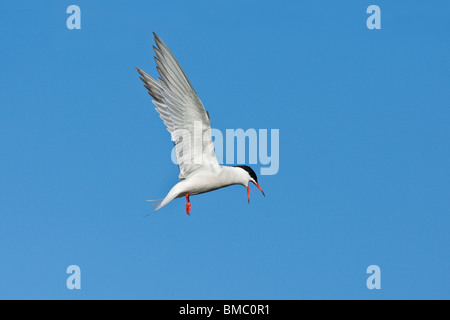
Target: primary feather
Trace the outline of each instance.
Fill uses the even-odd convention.
[[[175,150],[180,172],[179,179],[186,179],[196,171],[204,167],[210,170],[216,170],[220,167],[215,154],[211,135],[210,118],[203,105],[183,70],[169,49],[159,37],[154,33],[155,42],[157,46],[153,48],[156,55],[155,59],[157,66],[157,70],[160,76],[159,81],[155,80],[141,69],[137,68],[143,82],[149,93],[153,98],[156,109],[171,135],[171,137],[175,144]],[[194,126],[197,126],[198,134],[194,131]]]

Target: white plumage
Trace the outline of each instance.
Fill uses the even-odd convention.
[[[158,47],[153,47],[156,55],[155,60],[160,77],[157,81],[142,70],[137,68],[145,87],[153,98],[156,109],[167,128],[175,145],[175,151],[180,171],[179,177],[181,181],[174,186],[163,200],[155,204],[155,211],[166,205],[175,198],[186,196],[187,201],[186,212],[190,213],[190,206],[189,196],[204,193],[235,184],[246,186],[249,200],[249,190],[248,183],[252,182],[263,192],[258,184],[256,175],[250,167],[246,166],[227,167],[219,165],[214,150],[211,134],[210,118],[194,89],[181,67],[169,49],[159,37],[154,33],[155,42]]]

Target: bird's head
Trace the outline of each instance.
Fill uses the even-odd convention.
[[[249,183],[251,182],[256,185],[256,186],[262,193],[265,197],[265,195],[262,189],[258,183],[258,180],[255,172],[248,166],[243,165],[241,166],[235,166],[235,168],[237,168],[241,169],[241,171],[243,178],[243,183],[242,183],[247,189],[248,202],[249,200],[250,202],[250,192]]]

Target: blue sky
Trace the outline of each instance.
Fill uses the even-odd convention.
[[[387,299],[450,298],[449,167],[449,1],[97,1],[13,1],[3,3],[1,20],[0,152],[0,298],[43,299]],[[185,215],[183,199],[176,200],[151,217],[143,217],[152,210],[146,199],[162,198],[177,181],[177,167],[170,162],[171,141],[133,67],[138,66],[155,77],[152,31],[157,32],[176,55],[210,114],[214,128],[280,129],[280,169],[277,175],[258,177],[267,197],[263,198],[254,187],[251,204],[247,204],[245,188],[238,185],[192,198],[192,216]],[[81,266],[82,290],[66,289],[66,268],[73,264]],[[81,30],[66,29],[66,8],[73,3],[81,7]],[[366,8],[373,3],[381,7],[382,30],[368,30]],[[381,290],[366,289],[366,267],[377,264],[381,269]]]

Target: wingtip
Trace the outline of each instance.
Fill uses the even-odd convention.
[[[160,37],[154,32],[152,32],[156,43],[156,41],[160,41]]]
[[[144,82],[146,81],[143,79],[145,76],[145,72],[144,72],[140,69],[136,67],[137,71],[140,76],[139,78]]]

